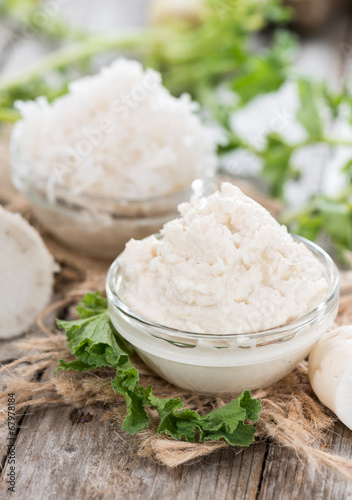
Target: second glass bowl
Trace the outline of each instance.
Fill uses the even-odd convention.
[[[11,177],[16,188],[27,196],[31,204],[32,211],[37,219],[49,233],[67,246],[83,254],[100,258],[112,259],[124,249],[126,242],[132,238],[141,239],[159,231],[165,223],[178,216],[177,207],[180,203],[188,201],[192,195],[201,196],[208,192],[207,188],[209,184],[200,180],[194,181],[189,189],[165,196],[138,200],[132,200],[114,199],[82,194],[73,196],[67,189],[60,187],[55,189],[55,200],[48,200],[47,194],[41,189],[36,187],[27,179],[20,179],[13,169]]]
[[[126,242],[132,238],[141,239],[159,231],[164,224],[178,216],[177,207],[180,203],[188,201],[193,195],[200,196],[209,194],[214,188],[213,178],[214,172],[205,172],[204,178],[195,180],[185,189],[165,195],[142,199],[122,199],[78,193],[74,193],[66,187],[56,183],[49,190],[47,184],[35,176],[36,169],[23,158],[19,149],[18,139],[19,129],[15,129],[11,142],[11,174],[13,185],[29,199],[34,215],[47,231],[67,246],[83,254],[100,258],[113,259],[123,250]]]

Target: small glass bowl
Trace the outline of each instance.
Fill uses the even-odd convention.
[[[119,199],[80,193],[74,194],[64,186],[56,183],[49,190],[47,185],[34,177],[35,168],[29,168],[20,151],[18,141],[20,129],[15,129],[11,139],[11,175],[12,181],[17,190],[25,194],[31,203],[32,211],[37,219],[49,233],[67,246],[86,255],[113,260],[124,249],[125,243],[132,238],[141,239],[159,231],[164,224],[178,216],[177,207],[180,203],[188,201],[193,195],[198,196],[208,195],[215,190],[214,177],[214,172],[206,172],[203,179],[195,179],[187,189],[161,196],[141,199]]]
[[[192,195],[201,196],[207,192],[205,183],[200,180],[194,181],[189,189],[161,197],[137,200],[129,200],[105,198],[96,196],[79,194],[74,196],[67,189],[60,187],[55,188],[55,200],[49,201],[45,192],[35,186],[27,179],[19,179],[13,168],[12,173],[12,180],[15,187],[26,195],[31,203],[31,208],[36,218],[50,234],[67,246],[86,255],[107,259],[112,259],[124,249],[126,242],[132,238],[141,239],[160,230],[164,224],[178,216],[177,207],[180,203],[188,201]]]
[[[337,314],[339,295],[339,274],[336,266],[327,253],[318,246],[302,237],[294,236],[296,240],[303,242],[324,265],[328,289],[324,300],[306,315],[285,325],[268,330],[242,334],[233,333],[218,335],[181,331],[154,323],[140,316],[129,308],[119,297],[119,291],[123,278],[120,271],[118,257],[112,264],[107,275],[106,286],[110,317],[119,334],[135,347],[136,351],[146,364],[162,377],[177,386],[196,393],[209,395],[236,394],[246,389],[250,390],[266,387],[287,375],[308,355],[313,346],[332,325]]]

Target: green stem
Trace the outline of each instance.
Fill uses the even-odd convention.
[[[333,146],[348,146],[352,147],[352,141],[336,139],[327,137],[323,137],[319,139],[307,139],[298,143],[297,143],[292,146],[296,149],[307,146],[311,145],[322,144],[327,144]]]
[[[333,146],[347,146],[352,147],[352,141],[335,139],[326,137],[316,140],[312,139],[306,139],[300,142],[296,143],[292,145],[292,150],[296,150],[307,146],[321,144],[327,144]],[[263,151],[256,148],[245,141],[236,137],[235,141],[237,146],[244,148],[253,153],[259,156],[263,155]]]
[[[108,35],[100,35],[92,37],[76,44],[65,47],[46,57],[19,74],[2,80],[0,84],[0,93],[11,92],[29,84],[49,72],[66,66],[96,54],[103,51],[118,49],[128,50],[143,47],[143,50],[148,48],[148,42],[154,42],[154,38],[159,37],[159,32],[152,33],[148,30],[138,30],[124,35],[112,33]]]
[[[48,19],[42,23],[34,22],[35,14],[46,13],[38,6],[22,13],[20,10],[4,8],[4,6],[0,7],[0,15],[7,19],[9,21],[17,24],[16,31],[20,39],[22,34],[22,38],[26,39],[26,31],[38,34],[42,34],[48,37],[55,39],[81,40],[87,37],[90,34],[82,29],[75,28],[67,24],[61,15],[55,14],[48,16]]]
[[[287,210],[282,213],[280,217],[280,223],[287,225],[291,224],[292,222],[296,221],[305,216],[309,216],[313,211],[319,208],[321,202],[321,198],[318,197],[307,202],[303,207],[296,209]],[[352,193],[352,186],[348,186],[340,191],[337,195],[324,198],[338,203],[342,203],[346,204]]]
[[[13,123],[17,121],[21,117],[19,112],[15,109],[9,108],[0,107],[0,122],[4,122]]]
[[[323,138],[322,141],[323,142],[333,146],[336,145],[344,146],[348,146],[352,147],[352,141],[335,139],[331,138]]]

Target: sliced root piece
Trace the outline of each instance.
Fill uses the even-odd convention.
[[[34,322],[38,313],[48,304],[52,293],[54,265],[54,260],[37,231],[24,219],[18,214],[11,213],[0,207],[0,339],[12,338],[25,332]]]
[[[348,428],[352,430],[352,325],[346,325],[333,330],[323,336],[314,347],[309,356],[309,378],[314,391],[322,403],[334,412],[337,416]]]

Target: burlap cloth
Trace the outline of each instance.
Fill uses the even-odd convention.
[[[74,407],[93,406],[100,414],[101,419],[120,429],[126,412],[123,399],[113,391],[110,382],[114,375],[113,371],[107,369],[83,374],[72,372],[54,372],[60,358],[70,359],[64,335],[55,328],[54,316],[73,316],[74,306],[85,292],[104,289],[105,276],[109,263],[76,254],[55,241],[36,224],[26,200],[14,191],[9,181],[7,170],[7,143],[4,139],[0,144],[0,200],[10,210],[20,212],[40,230],[49,249],[53,254],[60,267],[55,280],[55,300],[40,316],[37,323],[43,335],[19,340],[19,346],[26,354],[21,358],[3,366],[0,371],[2,389],[4,393],[0,395],[0,425],[6,424],[7,393],[16,391],[16,408],[20,413],[30,406],[32,411],[47,406],[70,405]],[[289,447],[315,467],[326,466],[331,467],[347,478],[352,479],[352,460],[325,451],[327,438],[335,417],[316,399],[309,383],[307,372],[307,362],[303,361],[295,371],[279,382],[265,389],[252,392],[253,396],[261,399],[263,408],[257,425],[256,439],[271,439],[283,446]],[[157,413],[150,409],[151,427],[134,437],[140,454],[152,458],[169,467],[173,467],[211,453],[217,449],[230,446],[223,442],[190,443],[173,440],[164,435],[157,435]],[[186,406],[201,413],[205,413],[226,403],[231,398],[213,398],[189,393],[168,383],[156,375],[136,357],[132,359],[140,372],[142,386],[152,385],[155,394],[161,397],[181,397]],[[345,273],[342,282],[342,294],[337,325],[352,323],[352,274]],[[248,193],[270,209],[274,216],[281,209],[280,204],[266,198],[245,186]]]

